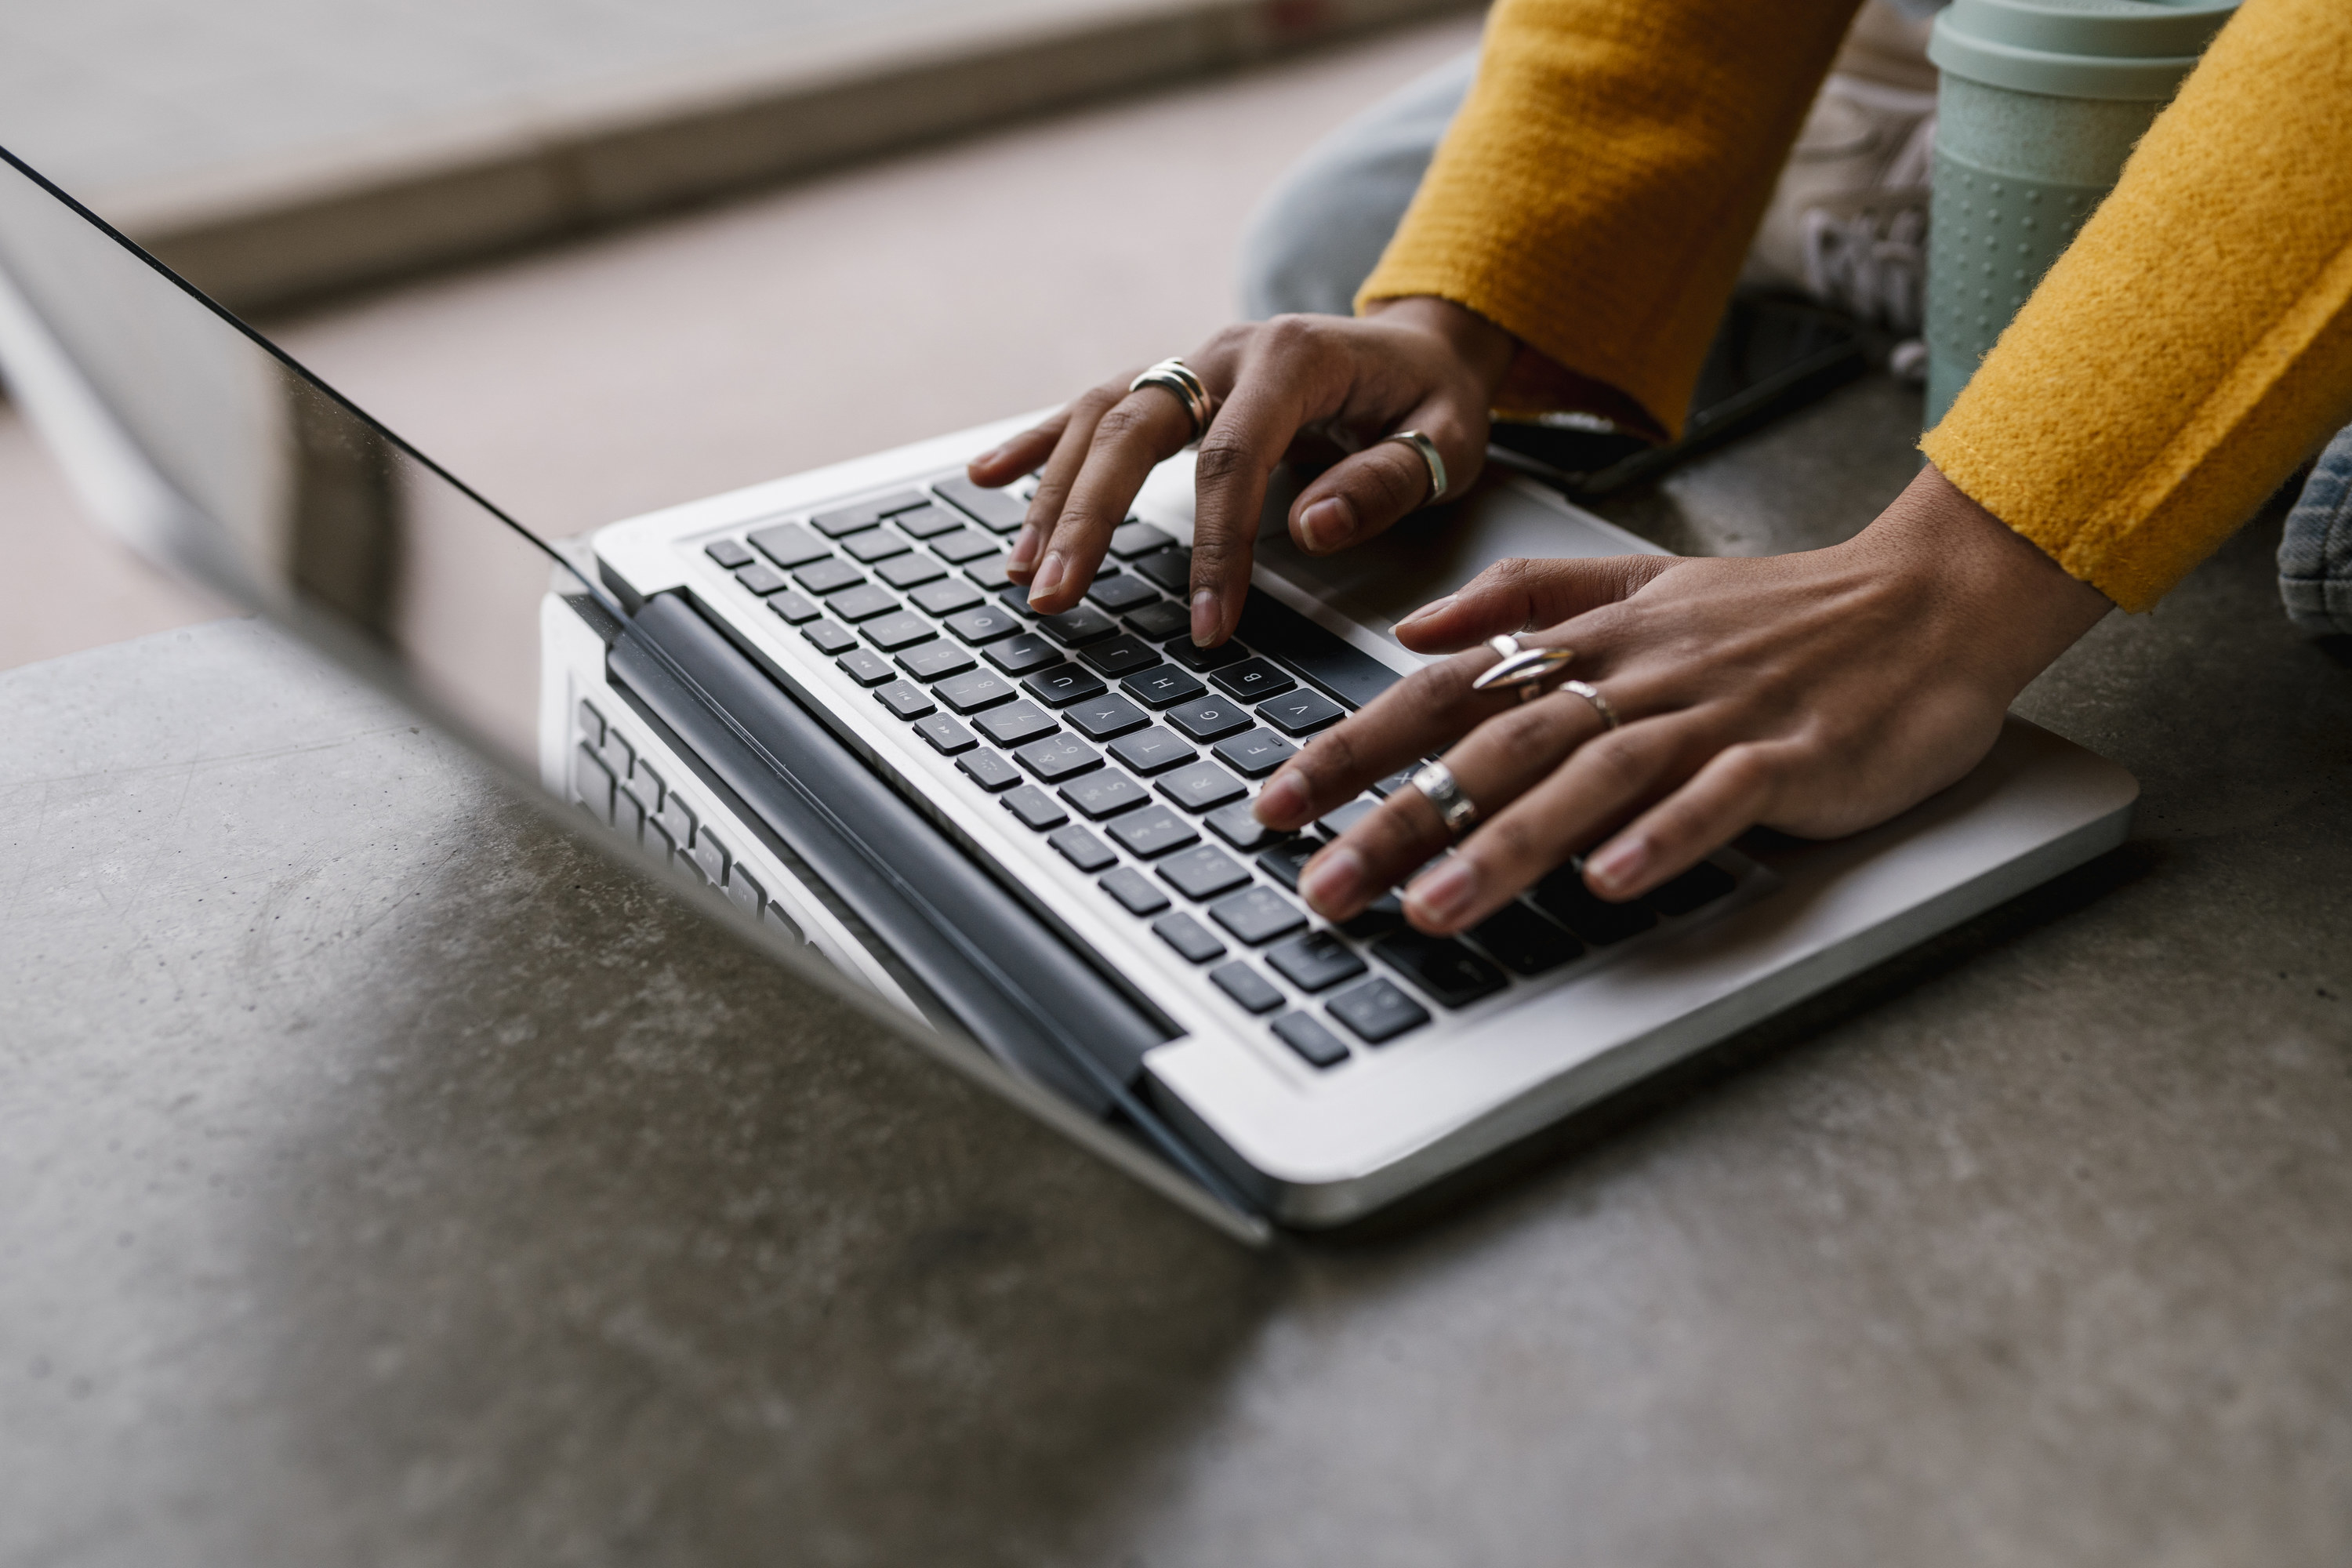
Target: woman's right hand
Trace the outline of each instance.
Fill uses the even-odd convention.
[[[1226,328],[1184,358],[1219,404],[1198,453],[1196,520],[1189,597],[1193,641],[1208,647],[1231,636],[1243,606],[1265,489],[1273,470],[1302,432],[1323,430],[1359,448],[1309,483],[1288,510],[1289,536],[1308,553],[1328,553],[1378,535],[1430,499],[1430,473],[1414,449],[1380,437],[1417,428],[1436,445],[1454,491],[1467,486],[1483,466],[1490,401],[1517,348],[1510,333],[1462,307],[1432,297],[1382,301],[1361,318],[1297,315]],[[1192,439],[1192,417],[1173,395],[1151,386],[1130,394],[1131,371],[1087,393],[1050,419],[970,463],[973,482],[998,488],[1043,465],[1040,487],[1005,564],[1008,576],[1029,584],[1031,605],[1052,614],[1076,605],[1149,472]]]

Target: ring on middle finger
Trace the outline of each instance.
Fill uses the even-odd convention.
[[[1475,824],[1481,815],[1477,806],[1463,793],[1451,769],[1443,762],[1430,762],[1414,773],[1409,783],[1423,796],[1437,812],[1449,836],[1457,840]]]
[[[1201,439],[1215,413],[1215,402],[1198,375],[1178,357],[1169,357],[1149,367],[1129,384],[1129,394],[1155,386],[1174,395],[1192,419],[1192,428],[1188,443]]]
[[[1563,672],[1577,656],[1571,648],[1524,648],[1514,635],[1505,634],[1490,638],[1487,645],[1501,657],[1500,661],[1472,679],[1473,691],[1514,690],[1522,704],[1544,694],[1548,682]]]

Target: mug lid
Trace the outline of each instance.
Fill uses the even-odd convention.
[[[2214,36],[2236,9],[2240,0],[1955,0],[1934,22],[1927,58],[1944,71],[1987,85],[2052,96],[2132,100],[2169,100]]]

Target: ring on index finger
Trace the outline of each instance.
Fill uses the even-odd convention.
[[[1187,443],[1199,441],[1214,416],[1216,403],[1198,375],[1179,358],[1171,356],[1149,367],[1129,384],[1129,394],[1150,387],[1157,387],[1174,395],[1191,418],[1193,426]]]

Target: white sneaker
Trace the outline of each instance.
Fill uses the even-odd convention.
[[[1816,300],[1897,332],[1916,333],[1922,320],[1936,96],[1838,73],[1829,76],[1805,122],[1750,248],[1742,283],[1797,290]]]

